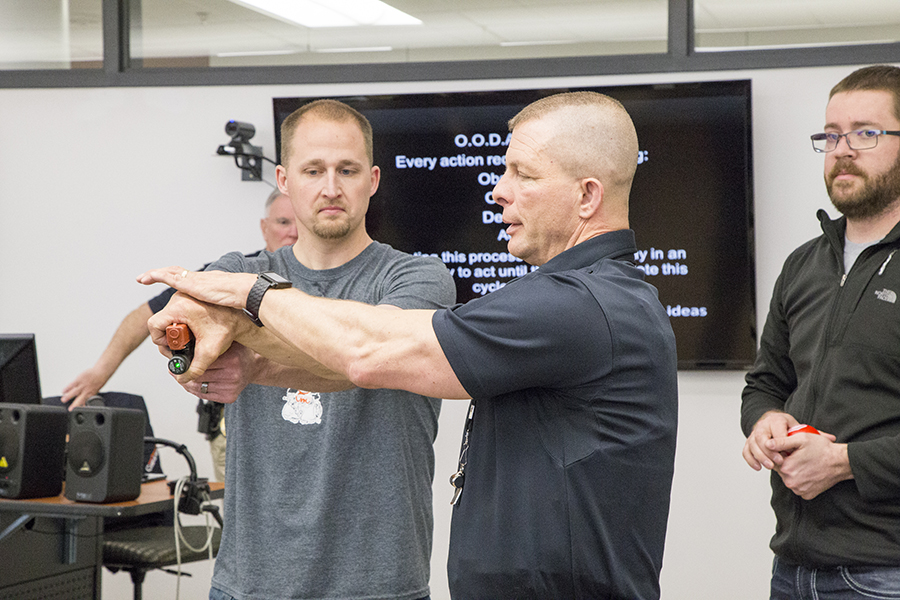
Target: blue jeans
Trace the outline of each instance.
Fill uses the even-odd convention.
[[[770,600],[900,600],[900,567],[842,567],[823,569],[814,569],[792,564],[776,556],[773,563]]]
[[[234,597],[216,588],[211,587],[209,595],[209,600],[236,600]],[[430,600],[430,596],[425,597],[420,600]]]
[[[234,597],[212,586],[209,593],[209,600],[236,600]]]

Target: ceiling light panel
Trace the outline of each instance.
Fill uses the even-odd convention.
[[[379,0],[334,0],[330,1],[302,0],[231,0],[232,2],[278,19],[313,28],[367,26],[410,25],[421,25],[422,21]]]

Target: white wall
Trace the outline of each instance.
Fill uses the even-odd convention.
[[[43,392],[52,396],[96,359],[123,316],[156,292],[136,284],[133,277],[148,268],[173,264],[194,268],[230,250],[252,251],[263,245],[257,226],[269,185],[242,181],[231,159],[214,155],[215,147],[228,140],[222,128],[228,119],[248,120],[258,128],[254,141],[274,158],[272,97],[556,86],[575,84],[570,79],[292,86],[0,90],[0,332],[34,332],[37,337]],[[745,465],[740,456],[743,438],[738,425],[743,372],[685,372],[679,377],[681,417],[669,533],[662,582],[664,600],[707,598],[754,599],[766,596],[771,556],[766,544],[775,524],[768,505],[768,479]],[[761,326],[773,284],[787,252],[817,233],[814,210],[828,206],[821,175],[822,159],[811,151],[808,135],[822,128],[828,90],[853,67],[579,78],[579,86],[747,78],[753,79],[753,105],[758,311]],[[196,431],[195,401],[168,377],[163,357],[147,342],[116,373],[107,388],[144,394],[157,435],[186,443],[197,460],[202,475],[212,475],[206,441]],[[447,478],[455,467],[465,403],[447,402],[441,419],[435,487],[435,541],[431,597],[447,599],[445,568],[450,490]],[[144,596],[150,600],[173,597],[174,577],[156,572],[149,575]],[[189,566],[195,577],[182,582],[183,597],[202,597],[210,576],[207,563]],[[103,575],[106,598],[128,597],[130,585],[127,575]],[[170,475],[184,474],[181,457],[164,452],[163,460]],[[273,168],[265,164],[265,179],[273,181]]]

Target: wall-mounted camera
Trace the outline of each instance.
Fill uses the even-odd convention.
[[[255,128],[252,124],[238,121],[230,120],[225,124],[225,131],[231,138],[230,142],[218,147],[217,154],[234,156],[236,166],[242,170],[242,181],[262,181],[262,162],[264,158],[262,148],[248,143],[255,134]]]
[[[225,128],[225,132],[231,137],[233,142],[248,142],[255,134],[255,128],[252,124],[231,120],[226,123]]]

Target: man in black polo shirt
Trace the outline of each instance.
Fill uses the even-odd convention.
[[[164,346],[166,325],[186,321],[199,336],[193,364],[181,382],[194,380],[235,340],[266,356],[325,377],[345,379],[360,387],[401,389],[443,398],[472,398],[458,470],[452,479],[455,490],[449,561],[450,594],[459,598],[657,598],[674,461],[677,408],[675,341],[669,322],[653,287],[643,281],[642,272],[628,262],[636,250],[633,232],[628,229],[628,197],[637,162],[638,144],[632,121],[620,103],[597,93],[579,92],[552,96],[531,104],[512,120],[506,171],[492,194],[508,224],[509,252],[541,268],[486,296],[443,311],[388,311],[349,302],[315,298],[249,274],[192,273],[176,267],[151,271],[138,279],[143,282],[161,281],[185,292],[149,322],[154,341]],[[259,328],[242,313],[246,308],[265,325]]]

